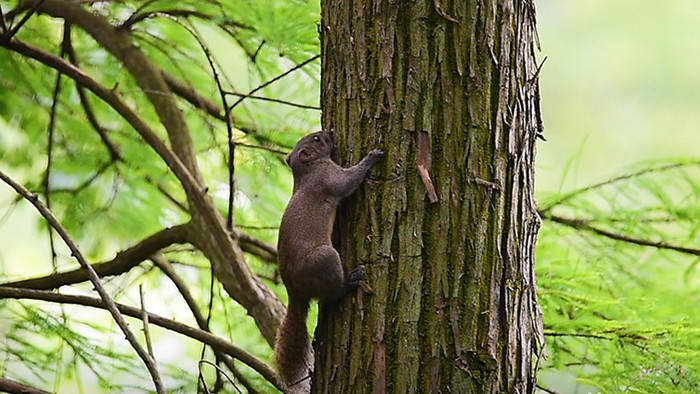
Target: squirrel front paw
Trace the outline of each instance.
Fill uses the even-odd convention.
[[[369,152],[368,156],[371,161],[372,165],[373,164],[377,162],[383,157],[385,153],[383,150],[379,149],[373,149]]]

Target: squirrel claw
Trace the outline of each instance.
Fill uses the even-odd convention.
[[[364,271],[362,266],[358,266],[358,267],[352,270],[348,273],[347,279],[346,281],[348,285],[353,286],[358,286],[363,279],[364,277]]]

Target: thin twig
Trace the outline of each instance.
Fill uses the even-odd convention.
[[[572,228],[584,230],[615,240],[641,246],[653,247],[659,249],[669,250],[700,257],[700,249],[690,248],[659,241],[653,241],[632,237],[622,234],[616,233],[593,226],[589,221],[581,219],[569,218],[561,216],[548,214],[544,212],[540,212],[540,216],[547,220],[562,224]]]
[[[7,26],[5,18],[5,15],[3,11],[1,5],[0,6],[0,29],[2,29],[2,31],[0,31],[0,35],[4,35],[7,30]]]
[[[205,364],[209,365],[215,368],[217,372],[217,374],[225,376],[227,380],[231,383],[238,393],[242,394],[242,393],[233,380],[219,366],[207,360],[201,359],[198,364],[199,368],[199,372],[198,376],[204,388],[206,393],[210,393],[206,384],[202,371],[202,365]]]
[[[151,261],[173,282],[185,301],[193,315],[199,327],[204,330],[209,331],[208,326],[206,322],[206,318],[203,316],[195,299],[192,295],[184,280],[176,273],[171,263],[159,253],[155,253],[151,258]]]
[[[46,391],[17,382],[8,378],[0,377],[0,392],[14,393],[31,394],[52,394]]]
[[[61,193],[78,194],[89,186],[110,167],[116,162],[114,161],[109,161],[104,163],[92,174],[80,184],[73,188],[56,188],[51,191],[53,193]]]
[[[47,161],[43,180],[42,184],[46,202],[47,209],[51,210],[51,194],[50,185],[51,171],[53,160],[53,155],[54,137],[58,99],[61,88],[61,78],[63,74],[57,70],[52,96],[52,102],[50,110],[47,134]],[[51,255],[51,261],[54,273],[57,269],[57,257],[53,233],[53,229],[50,225],[48,229],[49,247]],[[70,36],[70,24],[64,21],[63,37],[61,47],[60,56],[63,57],[65,55],[67,42]]]
[[[280,390],[284,387],[277,373],[268,365],[243,349],[207,332],[148,312],[149,321],[153,324],[202,342],[227,354],[239,360],[254,370]],[[0,287],[0,298],[25,299],[41,300],[50,302],[74,304],[103,309],[107,308],[103,299],[93,297],[61,294],[50,291],[45,291],[5,287]],[[141,309],[116,303],[116,306],[120,312],[127,316],[139,319],[141,315]]]
[[[284,100],[253,95],[248,94],[244,94],[236,92],[227,91],[225,92],[227,95],[231,95],[239,97],[246,97],[252,99],[271,102],[282,104],[290,106],[304,109],[317,110],[321,110],[321,106],[315,106],[296,103]]]
[[[133,333],[129,328],[108,292],[104,287],[98,275],[82,254],[77,245],[57,219],[38,198],[38,197],[6,175],[4,172],[0,171],[0,178],[33,205],[57,232],[69,248],[73,257],[77,259],[81,266],[86,272],[95,289],[98,293],[127,339],[136,352],[143,361],[152,377],[155,386],[158,393],[164,394],[165,390],[153,360],[144,350]]]
[[[252,95],[256,92],[273,83],[291,73],[320,58],[320,53],[308,59],[285,72],[270,80],[260,85],[252,90],[248,93],[240,97],[229,109],[231,110],[234,108],[244,100]]]
[[[151,257],[151,261],[173,282],[188,306],[194,317],[198,327],[203,331],[211,332],[207,319],[205,318],[185,282],[176,272],[170,262],[158,252]],[[245,386],[246,384],[241,378],[232,361],[227,355],[223,353],[218,348],[213,348],[216,359],[224,363],[239,381]]]
[[[151,177],[147,175],[145,179],[148,183],[156,187],[159,192],[168,200],[176,206],[185,213],[190,214],[189,209],[186,204],[176,199],[165,187],[162,182],[158,182],[154,181]]]
[[[145,304],[145,296],[143,290],[143,285],[139,283],[139,291],[141,311],[141,318],[143,325],[143,329],[148,353],[153,359],[155,364],[155,358],[153,350],[152,342],[150,334],[148,316],[147,310]]]
[[[19,30],[28,20],[32,16],[45,0],[39,0],[33,5],[27,14],[21,19],[19,23],[12,28],[10,30],[7,34],[0,37],[0,40],[8,40],[12,39]]]
[[[569,337],[586,338],[606,340],[613,340],[617,338],[587,333],[571,333],[549,332],[545,332],[543,336],[554,337]]]
[[[176,17],[181,16],[188,17],[192,16],[206,20],[210,20],[212,16],[202,12],[194,10],[173,9],[169,10],[163,10],[151,11],[139,13],[139,9],[117,28],[124,29],[128,29],[135,24],[146,19],[157,16],[161,16]]]
[[[625,180],[637,177],[651,173],[660,172],[682,167],[700,165],[700,161],[689,161],[691,162],[671,163],[655,167],[646,168],[638,171],[627,174],[624,174],[589,186],[566,193],[557,200],[540,209],[541,212],[546,212],[550,211],[555,207],[577,196],[592,190],[596,189]]]
[[[89,123],[98,134],[102,142],[105,146],[109,153],[112,161],[122,161],[119,149],[109,138],[104,127],[99,123],[88,98],[82,85],[76,83],[76,88],[81,104]],[[77,66],[79,62],[69,35],[68,40],[67,51],[70,62]]]
[[[218,89],[224,110],[224,117],[227,129],[228,145],[228,157],[227,159],[229,192],[226,227],[230,232],[233,227],[235,184],[235,152],[236,144],[233,138],[233,127],[227,100],[215,64],[208,48],[201,38],[193,25],[188,25],[179,21],[175,16],[166,14],[164,15],[189,32],[198,43],[205,54]]]
[[[560,394],[556,391],[548,388],[546,388],[540,384],[537,384],[536,387],[541,390],[547,393],[552,394]]]
[[[233,229],[234,206],[235,186],[235,155],[236,143],[233,138],[233,127],[230,113],[231,109],[228,106],[226,96],[214,62],[210,52],[207,46],[202,40],[194,26],[181,23],[176,19],[177,23],[187,30],[197,41],[204,53],[207,59],[217,86],[225,113],[225,119],[227,131],[228,145],[228,157],[227,161],[228,173],[228,181],[229,191],[227,211],[227,220],[226,224],[229,231]]]
[[[286,155],[290,152],[283,151],[279,149],[263,146],[238,142],[237,145],[241,147],[243,147],[268,151],[273,153],[282,155]]]

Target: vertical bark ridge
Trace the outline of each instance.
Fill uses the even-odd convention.
[[[315,392],[534,392],[532,358],[540,333],[541,318],[536,300],[533,264],[534,243],[539,224],[534,205],[534,139],[539,126],[535,59],[534,5],[528,0],[443,1],[421,0],[416,2],[323,0],[321,29],[323,126],[337,131],[340,156],[353,163],[374,146],[386,149],[387,155],[355,197],[338,214],[343,242],[341,252],[350,267],[364,263],[366,280],[374,292],[350,297],[331,317],[328,341],[317,347]],[[426,132],[430,140],[431,176],[439,200],[431,205],[416,168],[418,134]]]

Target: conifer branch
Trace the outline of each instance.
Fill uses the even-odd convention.
[[[572,218],[568,218],[563,216],[547,214],[546,212],[539,212],[540,216],[546,220],[550,220],[557,223],[576,229],[588,231],[614,240],[624,242],[641,246],[652,247],[659,249],[669,250],[700,257],[700,249],[685,247],[661,241],[654,241],[633,237],[626,235],[609,231],[595,226],[588,220]]]

